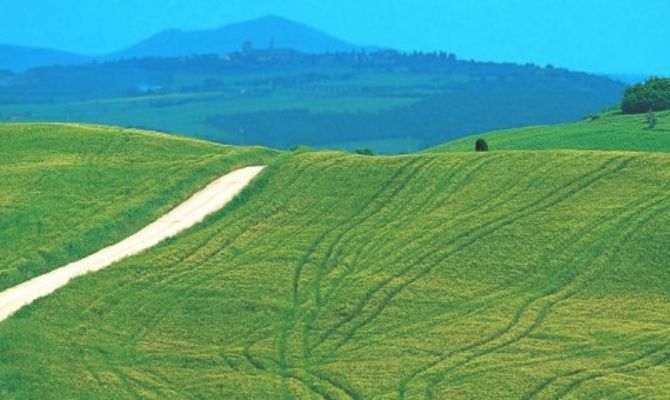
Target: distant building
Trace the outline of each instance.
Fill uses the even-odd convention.
[[[138,84],[134,86],[128,90],[128,94],[131,96],[152,95],[161,94],[165,92],[164,87],[159,85]]]
[[[253,42],[249,40],[248,40],[244,42],[242,48],[242,53],[246,55],[247,55],[251,54],[254,50],[253,46]]]
[[[245,41],[243,44],[241,53],[232,54],[228,60],[236,58],[236,56],[244,59],[248,61],[268,62],[279,61],[299,60],[302,55],[300,52],[289,48],[277,48],[275,40],[276,39],[272,38],[267,49],[255,49],[253,46],[253,42],[249,41]]]
[[[8,116],[7,119],[8,120],[12,122],[23,121],[33,118],[33,114],[31,113],[29,114],[13,114]]]

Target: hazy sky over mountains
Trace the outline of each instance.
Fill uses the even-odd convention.
[[[546,63],[587,71],[619,73],[650,73],[670,75],[670,57],[666,54],[670,35],[670,1],[666,0],[459,0],[116,0],[0,0],[0,43],[47,47],[93,54],[116,51],[168,28],[191,29],[206,29],[270,14],[274,14],[313,26],[337,37],[356,44],[388,46],[405,50],[444,50],[456,53],[462,59]]]

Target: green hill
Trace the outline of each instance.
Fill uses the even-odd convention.
[[[18,74],[0,74],[0,121],[17,122],[59,121],[104,124],[177,132],[228,144],[257,144],[288,149],[298,145],[347,150],[370,146],[376,153],[408,152],[426,148],[467,134],[518,126],[568,122],[620,102],[626,85],[605,77],[570,71],[560,68],[460,60],[454,54],[386,51],[365,53],[353,52],[322,54],[306,54],[283,48],[267,49],[256,41],[257,48],[222,56],[227,52],[193,51],[205,55],[168,58],[145,58],[60,67],[45,67]],[[229,47],[230,43],[210,38],[223,32],[178,33],[171,30],[130,51],[136,55],[169,54],[194,45],[200,49]],[[278,36],[305,36],[304,28],[271,18],[262,20],[260,25],[282,25],[282,35],[262,34],[276,39],[279,46],[289,45]],[[237,48],[252,37],[238,32],[241,41],[233,40]],[[324,40],[317,34],[311,46]],[[177,45],[183,38],[190,42]]]
[[[65,125],[27,125],[0,125],[0,256],[0,290],[4,289],[94,252],[135,232],[187,198],[210,181],[238,166],[267,161],[275,151],[261,149],[226,147],[196,140],[129,130],[91,126]]]
[[[0,325],[0,398],[354,398],[490,398],[665,398],[670,388],[670,195],[670,155],[615,152],[521,152],[438,154],[395,157],[368,157],[312,152],[275,161],[244,196],[204,224],[144,254],[99,273],[83,277]]]
[[[482,137],[488,142],[490,150],[537,150],[560,149],[637,151],[670,152],[670,112],[655,113],[658,120],[657,126],[653,129],[648,129],[647,115],[625,115],[615,112],[606,113],[600,116],[595,116],[584,121],[572,124],[530,127],[514,129],[467,137],[432,148],[427,152],[462,151],[473,151],[476,138]]]

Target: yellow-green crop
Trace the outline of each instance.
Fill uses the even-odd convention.
[[[0,325],[0,398],[219,398],[262,399],[281,398],[348,399],[667,398],[670,384],[670,155],[616,152],[547,151],[476,154],[452,153],[394,157],[366,157],[327,153],[308,153],[275,161],[240,199],[199,227],[105,271],[75,280],[71,285],[29,307]]]

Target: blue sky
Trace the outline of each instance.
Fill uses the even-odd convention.
[[[48,47],[93,54],[115,51],[167,28],[194,29],[212,28],[226,24],[270,14],[278,15],[314,26],[338,37],[354,43],[386,46],[407,50],[444,50],[456,53],[460,58],[482,60],[547,63],[579,70],[613,73],[641,73],[670,75],[670,57],[668,53],[670,38],[670,0],[365,0],[0,0],[0,42],[4,43]]]

